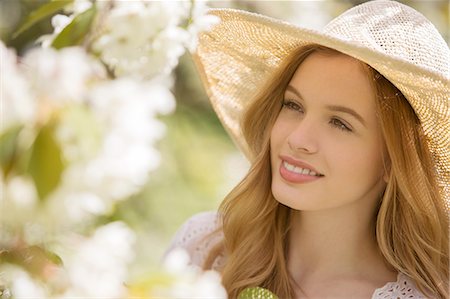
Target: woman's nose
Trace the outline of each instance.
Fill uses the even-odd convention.
[[[318,144],[319,132],[317,124],[311,119],[306,117],[291,127],[291,130],[287,138],[288,145],[293,152],[300,152],[312,154],[318,151]]]

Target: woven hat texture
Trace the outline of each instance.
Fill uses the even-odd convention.
[[[374,68],[394,84],[405,96],[415,111],[420,120],[428,141],[432,156],[435,162],[440,186],[448,205],[450,198],[450,49],[433,24],[421,14],[412,8],[394,1],[374,0],[351,8],[333,20],[321,31],[317,31],[298,27],[282,21],[261,15],[233,9],[212,9],[209,13],[217,16],[222,20],[212,30],[201,34],[194,60],[212,104],[220,120],[234,141],[245,154],[249,154],[248,147],[241,133],[240,120],[244,110],[281,62],[293,49],[310,44],[317,44],[332,48],[362,61]]]

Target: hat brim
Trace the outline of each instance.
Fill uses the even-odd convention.
[[[242,137],[240,124],[242,113],[282,61],[291,51],[305,45],[316,44],[331,48],[355,58],[371,66],[384,76],[400,90],[408,100],[420,120],[428,140],[430,149],[438,167],[439,177],[443,178],[445,192],[450,194],[450,76],[432,70],[412,63],[406,60],[373,49],[351,40],[343,40],[318,31],[298,27],[282,21],[249,12],[231,9],[212,9],[209,13],[220,18],[220,22],[211,30],[200,35],[197,51],[194,55],[194,60],[214,109],[229,134],[240,149],[248,156],[250,151],[246,142]]]

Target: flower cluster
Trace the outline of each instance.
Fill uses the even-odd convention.
[[[127,266],[134,260],[133,244],[136,235],[125,223],[105,221],[112,212],[117,201],[126,199],[140,190],[161,160],[155,143],[164,136],[165,128],[157,116],[174,112],[175,100],[171,90],[173,84],[172,71],[185,51],[195,49],[197,33],[207,29],[218,20],[204,14],[205,2],[183,1],[98,1],[76,0],[71,2],[62,1],[66,14],[53,16],[54,33],[38,39],[42,46],[28,51],[21,57],[0,42],[0,84],[1,88],[0,153],[0,201],[2,233],[0,237],[0,296],[18,298],[31,297],[125,297],[128,291],[124,284],[128,278]],[[83,33],[74,38],[74,33]]]
[[[206,5],[204,1],[199,1],[192,3],[188,1],[99,1],[94,6],[89,0],[77,0],[67,10],[70,15],[55,15],[52,20],[55,29],[53,34],[41,38],[44,46],[49,46],[58,34],[77,17],[89,10],[97,9],[99,16],[97,21],[101,27],[92,33],[92,49],[109,68],[117,75],[125,75],[144,78],[150,78],[170,74],[187,48],[191,51],[195,50],[197,43],[197,34],[208,29],[218,21],[216,17],[205,14]]]
[[[203,271],[197,267],[190,265],[190,259],[188,253],[184,250],[180,248],[176,248],[167,254],[163,264],[163,272],[154,275],[145,281],[134,285],[131,289],[131,295],[134,297],[141,297],[150,296],[150,298],[200,298],[223,299],[227,299],[227,294],[224,288],[221,284],[221,279],[219,274],[213,270]]]
[[[127,279],[127,267],[133,258],[133,249],[134,233],[123,222],[113,222],[97,228],[90,236],[72,235],[61,236],[60,245],[64,246],[59,252],[61,258],[64,262],[64,267],[59,267],[51,261],[40,259],[41,266],[37,273],[13,263],[0,263],[0,282],[8,283],[8,293],[17,298],[47,298],[51,297],[60,298],[85,298],[102,297],[113,298],[126,296],[128,292],[123,282]],[[28,252],[24,255],[36,259],[41,251],[38,247],[24,249]]]

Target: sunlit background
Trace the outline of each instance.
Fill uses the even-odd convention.
[[[191,216],[199,212],[217,209],[222,199],[243,176],[249,165],[230,140],[213,111],[195,70],[189,52],[182,56],[178,65],[174,71],[174,86],[172,90],[176,99],[176,107],[173,113],[158,117],[166,126],[165,134],[158,142],[156,146],[160,156],[158,167],[150,173],[149,179],[144,188],[128,200],[118,201],[110,212],[103,216],[99,223],[114,220],[121,220],[134,230],[136,234],[134,262],[130,265],[131,277],[137,278],[146,276],[159,264],[162,256],[176,230]],[[353,6],[367,1],[335,0],[326,1],[208,1],[208,7],[232,7],[260,13],[286,20],[301,26],[316,29],[320,29],[333,18]],[[33,46],[33,41],[39,36],[53,31],[49,18],[42,20],[26,32],[16,38],[11,37],[30,12],[42,5],[45,1],[27,0],[0,0],[0,38],[8,47],[16,49],[18,54],[23,54]],[[421,12],[434,23],[448,44],[450,39],[450,7],[448,0],[412,0],[401,2],[411,6]],[[8,212],[0,205],[0,217]],[[2,72],[1,76],[8,76]]]

